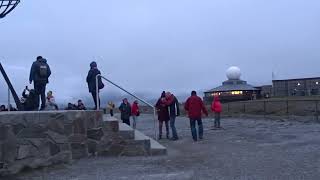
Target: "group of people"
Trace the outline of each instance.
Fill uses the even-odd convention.
[[[123,122],[124,123],[130,126],[130,117],[132,117],[133,124],[133,128],[136,129],[138,118],[140,115],[140,111],[138,103],[138,101],[134,101],[132,105],[129,102],[127,98],[125,98],[119,107],[119,110],[121,114],[121,119]]]
[[[0,105],[0,112],[11,111],[17,111],[17,109],[15,108],[10,104],[8,108],[4,105]]]
[[[179,104],[178,100],[172,93],[163,91],[159,99],[156,104],[158,114],[159,126],[159,140],[163,138],[163,124],[165,124],[166,132],[166,138],[175,141],[179,139],[177,131],[175,124],[176,117],[181,115],[180,114]],[[192,91],[190,96],[187,100],[184,106],[190,120],[190,124],[192,136],[194,141],[198,141],[198,139],[203,139],[203,129],[202,114],[208,116],[208,112],[206,107],[204,103],[201,98],[197,95],[196,91]],[[221,128],[220,121],[220,115],[222,111],[222,107],[218,97],[215,97],[213,102],[211,106],[211,110],[215,113],[215,117],[214,128],[219,129]],[[172,133],[172,137],[170,137],[169,123]],[[197,131],[196,124],[199,126]]]
[[[36,61],[32,65],[29,78],[30,84],[34,83],[34,89],[29,90],[27,86],[23,91],[21,100],[24,110],[28,111],[39,110],[44,110],[50,108],[55,110],[59,109],[57,104],[55,103],[55,99],[52,91],[49,91],[46,97],[46,86],[49,82],[49,78],[51,74],[51,71],[46,59],[41,56],[38,56]],[[166,133],[166,138],[175,141],[179,139],[179,138],[175,124],[176,117],[180,115],[179,103],[177,98],[169,92],[163,91],[155,106],[157,110],[159,123],[159,135],[158,139],[163,139],[163,125],[165,125]],[[203,131],[202,114],[208,116],[208,112],[201,98],[197,96],[196,92],[192,91],[191,95],[187,100],[183,108],[187,111],[190,120],[190,124],[193,140],[196,141],[203,138]],[[98,70],[97,63],[93,61],[90,64],[90,69],[86,79],[89,91],[91,93],[96,109],[100,106],[100,99],[96,94],[105,87],[99,75],[102,73]],[[138,101],[134,101],[132,105],[127,101],[129,100],[125,98],[119,107],[121,114],[121,120],[130,126],[130,117],[132,117],[133,124],[133,128],[136,128],[137,120],[140,115]],[[220,114],[222,110],[221,104],[218,97],[215,97],[211,107],[211,109],[215,114],[215,119],[214,128],[221,128],[220,123]],[[85,110],[87,109],[81,99],[77,104],[68,103],[66,110]],[[110,115],[113,116],[115,106],[113,102],[109,102],[108,107],[110,110]],[[5,106],[1,104],[0,111],[7,111]],[[172,135],[170,138],[169,124]],[[196,123],[198,126],[198,131],[196,128]],[[41,106],[39,102],[41,98]]]

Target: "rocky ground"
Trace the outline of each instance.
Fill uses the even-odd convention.
[[[181,139],[176,142],[165,140],[159,141],[168,148],[168,155],[159,157],[132,157],[110,158],[95,158],[83,159],[75,162],[71,165],[58,166],[34,171],[27,171],[15,177],[6,177],[5,180],[100,180],[125,179],[136,180],[157,180],[155,179],[172,180],[198,179],[219,180],[320,180],[320,124],[312,123],[266,120],[240,119],[235,119],[231,118],[222,120],[224,130],[217,131],[211,129],[213,122],[209,119],[204,119],[205,133],[205,140],[194,143],[191,138],[188,120],[182,117],[177,119],[177,126]],[[153,136],[153,121],[151,116],[146,115],[140,118],[138,125],[140,130],[150,136]]]

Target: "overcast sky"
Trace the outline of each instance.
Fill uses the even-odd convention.
[[[242,79],[247,80],[250,84],[257,85],[271,83],[272,71],[274,71],[277,79],[302,77],[319,76],[320,54],[320,0],[314,0],[152,0],[66,0],[43,1],[35,0],[25,0],[9,15],[5,18],[0,20],[0,59],[19,94],[28,82],[29,70],[32,63],[38,55],[44,56],[48,61],[53,73],[48,88],[54,91],[57,99],[64,102],[82,97],[89,96],[85,80],[91,60],[96,60],[100,69],[104,75],[132,91],[140,93],[145,93],[151,96],[158,96],[162,90],[169,90],[177,94],[187,94],[191,89],[200,90],[210,89],[219,85],[226,79],[225,72],[229,66],[235,65],[240,67],[243,75]],[[6,101],[6,88],[3,78],[0,78],[0,103]],[[107,85],[103,93],[120,92]]]

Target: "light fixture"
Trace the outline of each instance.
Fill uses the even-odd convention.
[[[316,85],[319,85],[319,82],[317,80]]]
[[[298,83],[297,85],[300,86],[302,84]]]

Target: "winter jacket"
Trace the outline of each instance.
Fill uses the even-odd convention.
[[[212,112],[219,113],[223,112],[222,111],[222,106],[220,101],[218,97],[215,97],[211,107]]]
[[[158,112],[158,120],[162,122],[164,121],[168,121],[170,120],[169,111],[168,104],[167,106],[166,102],[163,102],[161,97],[157,102],[156,104],[156,108]]]
[[[200,119],[202,116],[202,112],[207,116],[208,116],[208,112],[201,98],[195,95],[188,98],[185,104],[185,110],[188,111],[188,115],[190,119]]]
[[[50,81],[48,81],[49,76],[50,78],[51,72],[49,65],[47,63],[46,59],[40,59],[34,62],[33,63],[30,72],[29,81],[32,82],[32,81],[36,84],[46,84]],[[41,66],[42,67],[47,70],[46,75],[46,77],[42,77],[40,73]]]
[[[131,113],[131,106],[128,102],[127,104],[123,103],[122,103],[119,108],[119,109],[121,113],[121,118],[122,120],[126,120],[130,119]]]
[[[180,112],[179,103],[177,99],[174,95],[170,95],[172,96],[168,99],[168,101],[167,105],[169,106],[169,111],[170,117],[173,117],[180,116]]]
[[[93,68],[89,70],[86,80],[88,84],[89,93],[90,92],[96,92],[96,77],[98,74],[102,74],[101,73],[97,68]],[[98,83],[102,83],[101,78],[100,76],[98,79]]]
[[[23,91],[22,95],[25,100],[22,104],[23,106],[24,111],[32,111],[37,110],[38,107],[37,106],[38,98],[35,91],[34,90],[30,90],[29,93],[29,95],[26,94],[26,91]]]
[[[133,103],[131,110],[132,117],[133,116],[138,116],[139,114],[139,107],[137,103]]]

